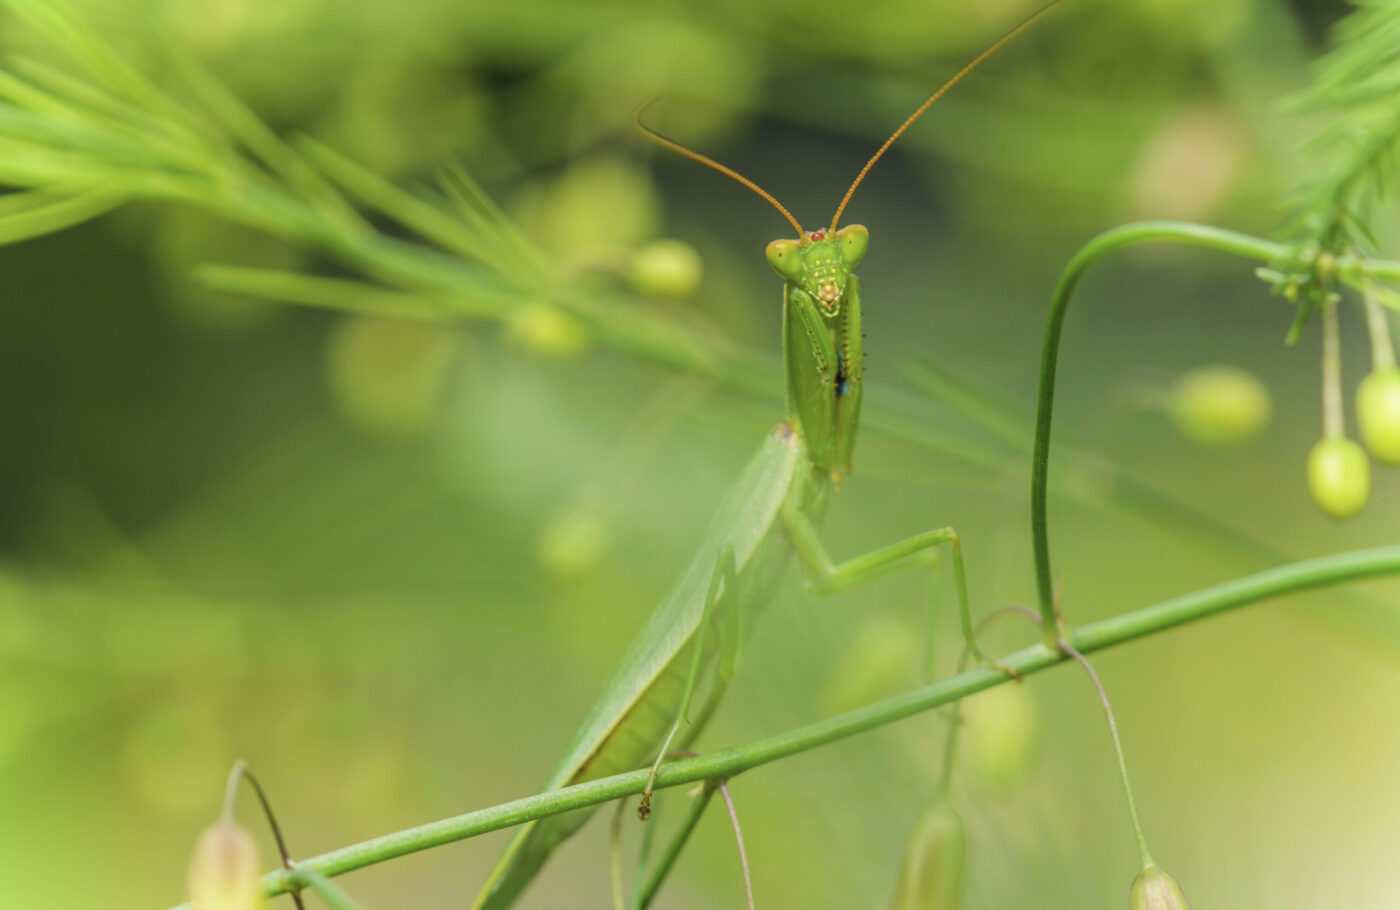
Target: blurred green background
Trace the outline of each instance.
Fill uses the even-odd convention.
[[[315,256],[190,210],[134,205],[86,226],[0,252],[0,906],[153,908],[177,903],[194,835],[215,817],[225,772],[241,756],[268,787],[297,856],[531,793],[646,614],[684,564],[723,488],[782,408],[779,385],[758,396],[711,388],[594,344],[534,311],[507,326],[439,326],[253,304],[196,289],[189,271],[203,261],[324,269]],[[602,262],[657,236],[680,237],[702,253],[705,276],[692,300],[653,305],[776,357],[780,288],[761,251],[789,228],[763,201],[714,173],[645,145],[628,127],[632,109],[653,94],[655,126],[750,175],[810,226],[823,221],[871,150],[934,88],[1036,2],[772,2],[242,0],[87,2],[73,6],[147,73],[157,29],[185,44],[279,131],[305,131],[402,184],[459,160],[542,247],[564,262]],[[977,608],[1031,601],[1026,455],[909,386],[906,368],[926,359],[998,391],[1020,439],[1028,441],[1044,310],[1060,266],[1093,233],[1135,217],[1184,217],[1267,234],[1279,220],[1274,199],[1310,167],[1298,147],[1317,123],[1284,115],[1273,102],[1300,87],[1340,4],[1265,0],[1157,0],[1126,5],[1070,1],[943,100],[871,174],[845,216],[873,233],[863,276],[869,408],[898,404],[922,417],[904,435],[866,431],[826,529],[838,557],[948,523],[963,533]],[[1091,274],[1067,321],[1058,413],[1052,536],[1068,617],[1086,622],[1294,558],[1395,541],[1400,482],[1378,471],[1370,509],[1344,526],[1324,519],[1306,496],[1303,459],[1320,430],[1316,325],[1293,350],[1281,344],[1292,313],[1240,262],[1207,252],[1152,249],[1117,256]],[[1379,582],[1240,612],[1097,657],[1116,706],[1153,851],[1198,907],[1392,907],[1400,820],[1397,585]],[[957,798],[971,826],[968,907],[1124,907],[1136,857],[1101,713],[1083,676],[1064,668],[971,700]],[[749,773],[734,783],[761,908],[886,906],[905,839],[937,773],[945,720],[930,715]],[[771,609],[705,745],[715,748],[767,735],[917,684],[923,579],[896,577],[831,600],[809,600],[794,581]],[[1135,403],[1186,369],[1224,361],[1256,371],[1274,393],[1275,421],[1237,449],[1199,449]],[[355,872],[343,884],[368,907],[462,907],[475,892],[506,836],[500,833]],[[740,906],[743,889],[724,817],[712,811],[657,906]],[[557,853],[521,907],[607,906],[606,825],[597,821]],[[1366,370],[1361,314],[1343,312],[1349,389]],[[4,19],[0,37],[9,50],[38,53],[34,35]],[[983,452],[975,466],[941,456],[916,435]],[[1029,639],[1008,626],[999,648]]]

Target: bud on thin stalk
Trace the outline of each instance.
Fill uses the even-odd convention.
[[[892,910],[956,910],[962,906],[966,844],[965,827],[959,814],[946,797],[939,797],[922,814],[912,834],[902,863],[891,906]]]
[[[1361,436],[1373,456],[1388,464],[1400,464],[1400,370],[1397,366],[1388,317],[1377,299],[1373,284],[1367,282],[1364,299],[1372,351],[1373,370],[1363,381],[1358,389],[1356,403],[1358,424]]]
[[[1189,910],[1189,905],[1179,886],[1173,878],[1154,863],[1148,862],[1133,881],[1130,893],[1130,910]]]
[[[1369,462],[1363,449],[1356,443],[1346,437],[1341,388],[1341,360],[1337,311],[1338,298],[1334,293],[1322,303],[1323,343],[1322,368],[1323,418],[1324,429],[1323,438],[1313,448],[1308,457],[1307,472],[1310,491],[1317,505],[1332,518],[1341,519],[1355,515],[1366,504],[1370,491]]]
[[[229,818],[223,818],[200,834],[191,860],[188,877],[188,891],[194,910],[261,910],[264,905],[256,844],[250,834]]]

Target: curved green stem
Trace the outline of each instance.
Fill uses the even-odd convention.
[[[1380,575],[1400,574],[1400,545],[1322,557],[1281,566],[1079,628],[1066,638],[1077,651],[1089,653],[1273,597]],[[752,768],[877,728],[1007,682],[1005,673],[981,665],[948,678],[841,715],[757,741],[661,765],[655,784],[659,788],[734,776]],[[543,817],[640,793],[649,777],[645,768],[554,790],[364,841],[298,863],[296,868],[333,876],[404,855]],[[1025,676],[1041,671],[1068,659],[1053,646],[1039,643],[1005,656],[1000,662]],[[269,895],[280,894],[299,880],[279,869],[263,878]]]
[[[1071,295],[1089,266],[1109,253],[1134,244],[1153,242],[1175,242],[1207,247],[1266,262],[1281,258],[1286,248],[1282,245],[1230,230],[1189,223],[1153,221],[1123,225],[1100,234],[1084,245],[1071,259],[1062,273],[1054,293],[1043,339],[1031,479],[1033,545],[1041,616],[1047,642],[1053,642],[1059,625],[1055,610],[1054,585],[1049,553],[1046,498],[1050,435],[1059,346],[1064,320]]]

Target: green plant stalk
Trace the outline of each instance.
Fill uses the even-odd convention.
[[[1111,702],[1097,673],[1084,655],[1071,646],[1061,643],[1059,647],[1082,667],[1096,692],[1105,715],[1132,826],[1139,849],[1143,868],[1151,867],[1153,862],[1143,828],[1130,780],[1125,754]]]
[[[1138,243],[1167,242],[1205,247],[1267,263],[1275,261],[1286,253],[1286,246],[1246,234],[1210,226],[1184,222],[1150,221],[1123,225],[1101,233],[1078,250],[1066,266],[1055,289],[1043,339],[1031,477],[1032,532],[1040,610],[1047,644],[1052,644],[1058,624],[1055,605],[1054,584],[1049,551],[1047,511],[1047,485],[1050,437],[1059,348],[1063,325],[1071,295],[1088,267],[1109,253]],[[1343,257],[1338,263],[1338,275],[1347,285],[1362,286],[1369,278],[1400,279],[1400,262]]]
[[[1338,299],[1333,295],[1322,302],[1323,350],[1321,361],[1322,387],[1323,439],[1340,439],[1345,437],[1345,423],[1343,397],[1341,386],[1341,359],[1340,336],[1337,312]]]
[[[1079,628],[1065,637],[1077,651],[1090,653],[1273,597],[1388,574],[1400,574],[1400,545],[1343,553],[1297,562],[1220,584]],[[661,765],[655,782],[658,788],[735,776],[747,770],[895,722],[1008,681],[1005,673],[982,666],[847,713],[764,739]],[[554,790],[378,837],[296,863],[299,874],[309,870],[333,876],[418,851],[520,824],[529,820],[640,793],[647,783],[648,771],[643,769]],[[1036,643],[999,660],[1025,677],[1069,659],[1051,645]],[[284,893],[298,881],[281,869],[263,877],[268,895]]]
[[[653,867],[648,870],[631,903],[632,910],[644,910],[650,905],[673,866],[716,791],[718,787],[707,781],[703,786],[700,793],[693,798],[679,827]]]
[[[303,868],[299,867],[287,873],[288,880],[297,887],[314,891],[332,910],[363,910],[362,906],[347,896],[328,880],[325,874],[313,868]]]
[[[1363,299],[1372,351],[1372,371],[1380,371],[1392,369],[1396,366],[1395,352],[1390,330],[1389,321],[1382,304],[1378,301],[1374,282],[1367,281],[1363,288]]]

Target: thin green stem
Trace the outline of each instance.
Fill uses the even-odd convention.
[[[256,795],[275,841],[284,871],[293,872],[295,867],[285,840],[269,799],[258,780],[247,767],[246,762],[240,759],[235,764],[230,773],[226,786],[224,806],[224,818],[228,823],[233,820],[236,808],[237,789],[240,782],[246,782]],[[299,910],[305,910],[299,892],[299,887],[292,888],[292,899]]]
[[[1366,280],[1363,289],[1363,299],[1372,351],[1372,366],[1375,371],[1393,369],[1396,364],[1394,345],[1390,329],[1389,319],[1378,298],[1374,281]]]
[[[1338,300],[1336,295],[1329,295],[1322,305],[1323,347],[1321,362],[1322,377],[1323,435],[1325,439],[1339,439],[1345,437],[1345,423],[1343,399],[1341,385],[1341,357],[1337,308]]]
[[[333,910],[363,910],[362,906],[350,898],[335,886],[322,872],[310,867],[304,868],[298,867],[287,873],[289,880],[300,888],[307,888],[315,892]]]
[[[727,782],[721,781],[718,785],[718,789],[725,804],[732,831],[734,835],[746,892],[747,910],[755,910],[752,882],[748,860],[741,829],[733,799],[728,786]]]
[[[1082,627],[1066,637],[1080,653],[1090,653],[1270,598],[1386,574],[1400,574],[1400,545],[1326,556],[1289,564],[1214,586]],[[744,771],[904,719],[1006,682],[1006,675],[994,669],[982,666],[868,706],[768,738],[663,765],[657,776],[657,788],[737,776]],[[298,869],[310,868],[331,877],[404,855],[539,818],[640,793],[649,773],[643,769],[569,786],[378,837],[299,862]],[[1068,659],[1053,646],[1039,643],[1009,654],[1000,661],[1025,676],[1044,670]],[[263,878],[269,895],[284,892],[292,881],[284,871],[275,871]]]
[[[961,701],[954,703],[948,722],[950,727],[944,741],[943,760],[934,792],[936,800],[948,800],[951,794],[953,769],[959,740],[959,732],[962,726]]]
[[[1131,821],[1140,851],[1143,868],[1150,867],[1153,863],[1148,847],[1130,781],[1125,756],[1111,703],[1104,687],[1095,670],[1084,655],[1062,640],[1059,643],[1059,648],[1078,663],[1088,676],[1097,694],[1104,712],[1114,748],[1121,780],[1124,790]]]
[[[1266,262],[1276,260],[1285,253],[1285,246],[1245,234],[1204,225],[1176,222],[1154,221],[1124,225],[1102,233],[1085,244],[1071,259],[1062,273],[1054,293],[1043,340],[1031,480],[1033,544],[1043,633],[1049,642],[1053,642],[1058,626],[1054,603],[1054,586],[1049,550],[1047,512],[1047,484],[1050,436],[1059,349],[1064,320],[1071,296],[1088,267],[1109,253],[1134,244],[1154,242],[1182,243],[1207,247]]]
[[[645,910],[651,903],[673,866],[712,798],[717,787],[715,781],[706,781],[689,806],[679,828],[658,858],[655,866],[649,869],[645,878],[635,893],[632,905],[637,910]]]
[[[627,910],[627,903],[624,895],[621,848],[622,821],[627,800],[619,800],[610,823],[610,877],[614,910]]]

